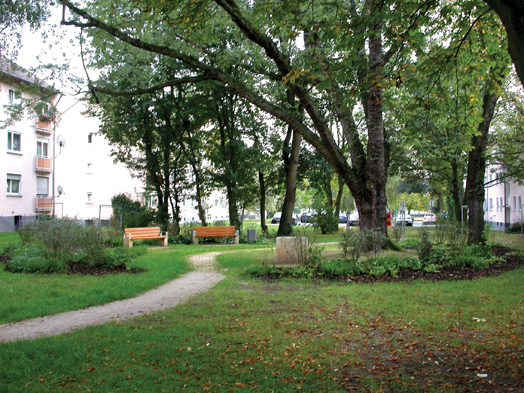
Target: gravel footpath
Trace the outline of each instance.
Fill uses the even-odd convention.
[[[117,322],[151,313],[155,311],[172,308],[194,296],[211,288],[226,277],[216,271],[216,256],[220,254],[216,252],[190,257],[190,263],[194,266],[195,270],[152,290],[145,292],[137,297],[113,302],[80,310],[68,312],[12,323],[0,325],[0,342],[7,342],[32,339],[47,336],[54,336],[89,326],[99,325],[112,322]]]

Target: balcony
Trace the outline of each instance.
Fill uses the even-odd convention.
[[[40,172],[44,172],[51,173],[53,170],[53,160],[50,158],[36,156],[35,159],[35,171]]]
[[[39,213],[52,212],[54,203],[53,202],[53,198],[41,196],[37,196],[35,199],[35,212]]]
[[[35,126],[35,131],[41,134],[50,135],[51,135],[53,131],[51,125],[51,121],[49,120],[41,120],[37,119]]]

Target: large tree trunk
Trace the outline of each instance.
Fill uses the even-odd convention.
[[[451,194],[453,202],[454,208],[454,218],[456,222],[461,222],[462,220],[462,176],[459,176],[459,163],[454,159],[451,163],[452,174],[451,183]]]
[[[489,5],[490,5],[499,16],[506,30],[508,38],[508,51],[513,61],[515,68],[524,88],[524,0],[484,0]]]
[[[261,224],[261,228],[266,237],[268,236],[268,227],[266,223],[266,190],[264,174],[260,169],[258,172],[260,191],[260,210]]]
[[[337,217],[341,214],[340,213],[342,198],[343,194],[344,184],[340,176],[337,175],[338,184],[337,197],[336,195],[335,206],[335,217],[339,218]]]
[[[483,120],[479,125],[477,134],[472,137],[472,144],[473,148],[469,154],[467,173],[467,179],[465,195],[465,202],[468,206],[469,210],[468,233],[468,244],[482,244],[486,242],[484,231],[484,208],[485,192],[484,181],[486,166],[486,150],[488,143],[489,130],[490,124],[494,114],[498,96],[487,86],[483,101]]]
[[[237,202],[235,188],[234,184],[227,183],[226,187],[226,191],[228,202],[228,209],[229,213],[230,225],[235,227],[236,229],[240,230],[241,223],[239,218]]]
[[[300,150],[301,136],[296,131],[289,130],[292,134],[291,150],[288,155],[284,152],[286,170],[285,195],[284,203],[282,209],[282,214],[277,233],[277,236],[289,236],[293,234],[293,215],[296,197],[296,180]]]
[[[381,29],[381,24],[377,21],[372,32],[372,36],[369,41],[369,52],[370,74],[373,78],[370,82],[370,88],[367,103],[368,150],[368,162],[370,182],[368,182],[370,188],[371,200],[370,198],[371,208],[369,212],[367,208],[361,209],[363,214],[360,219],[360,227],[363,228],[363,224],[366,223],[365,228],[369,228],[382,233],[387,236],[387,226],[386,217],[387,203],[386,194],[387,172],[386,164],[387,160],[386,155],[386,142],[383,124],[382,95],[381,83],[382,83],[383,60]],[[367,200],[364,204],[368,204]]]

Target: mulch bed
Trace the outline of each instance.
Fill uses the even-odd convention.
[[[115,267],[110,268],[108,267],[91,267],[84,263],[67,262],[69,270],[65,274],[69,274],[90,275],[99,276],[111,274],[133,274],[142,273],[146,271],[145,269],[137,268]],[[10,261],[10,257],[2,256],[0,258],[0,262],[7,266],[5,270],[10,271],[8,267],[8,262]]]
[[[146,271],[145,269],[137,268],[115,267],[110,268],[108,267],[95,267],[93,268],[88,265],[84,263],[80,263],[68,262],[67,264],[69,268],[67,274],[93,275],[98,276],[112,274],[131,274],[142,273]]]

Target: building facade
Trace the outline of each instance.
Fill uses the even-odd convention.
[[[36,106],[38,111],[26,110],[23,117],[0,130],[0,173],[7,187],[0,194],[0,232],[12,231],[27,222],[33,221],[40,216],[69,217],[85,223],[100,220],[109,220],[112,214],[111,197],[122,192],[134,200],[139,200],[144,193],[141,181],[132,177],[124,165],[114,163],[110,154],[111,150],[105,138],[98,134],[99,119],[84,116],[85,106],[83,102],[59,95],[44,84],[40,84],[40,90],[46,93],[47,103]],[[0,63],[0,121],[7,119],[9,110],[29,100],[36,102],[37,94],[33,92],[35,80],[3,59]]]
[[[487,171],[484,208],[485,216],[485,222],[491,224],[495,230],[504,230],[520,224],[523,222],[524,185],[523,184],[505,177],[502,168],[491,168]]]

